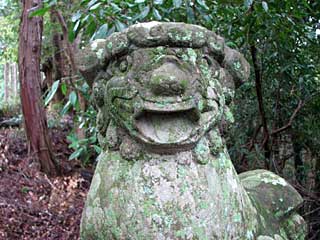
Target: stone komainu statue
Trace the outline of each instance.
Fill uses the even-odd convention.
[[[79,68],[81,73],[93,87],[94,100],[98,110],[97,123],[100,144],[104,151],[98,158],[98,164],[94,175],[81,221],[81,239],[128,239],[133,240],[204,239],[261,239],[305,239],[305,224],[303,218],[295,211],[303,201],[297,191],[282,178],[268,171],[262,170],[251,171],[238,175],[233,166],[218,128],[222,121],[233,121],[227,105],[232,101],[234,89],[249,77],[249,65],[240,53],[226,46],[223,38],[204,28],[190,24],[149,22],[131,26],[123,32],[113,34],[106,39],[94,41],[90,46],[83,50],[79,59]]]

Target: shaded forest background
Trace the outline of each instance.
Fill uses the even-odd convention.
[[[0,188],[0,239],[60,239],[77,239],[81,210],[94,168],[96,157],[101,151],[96,139],[96,111],[91,103],[91,90],[78,73],[75,59],[79,50],[93,40],[106,37],[134,23],[153,20],[183,22],[201,25],[225,37],[227,44],[243,53],[251,65],[251,78],[236,91],[233,109],[235,123],[224,133],[232,160],[238,172],[261,168],[268,169],[286,178],[303,196],[305,200],[300,212],[308,222],[309,239],[320,239],[320,56],[320,2],[316,0],[285,1],[277,0],[221,0],[215,1],[193,0],[83,0],[79,1],[35,0],[0,0]],[[24,57],[29,56],[27,43],[32,38],[33,47],[39,51],[31,60],[39,63],[28,67],[24,66]],[[38,74],[28,72],[33,66]],[[32,208],[27,206],[31,202]]]

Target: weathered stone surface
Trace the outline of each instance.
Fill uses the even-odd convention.
[[[278,233],[280,237],[273,239],[304,239],[305,237],[306,228],[303,218],[296,213],[296,209],[302,204],[303,200],[302,198],[296,190],[282,178],[269,171],[263,170],[255,170],[240,174],[239,177],[243,186],[249,195],[259,214],[260,232],[272,236]]]
[[[249,77],[249,65],[241,54],[225,45],[223,38],[202,27],[180,23],[167,23],[151,22],[134,25],[122,32],[114,34],[105,40],[98,40],[85,49],[84,53],[88,58],[79,58],[83,75],[89,82],[93,82],[93,94],[98,111],[97,121],[100,143],[104,150],[98,159],[98,163],[83,214],[81,225],[81,239],[245,239],[302,239],[304,233],[303,220],[295,211],[301,200],[299,194],[281,178],[267,171],[256,171],[243,174],[239,178],[233,166],[219,131],[219,126],[222,121],[233,122],[233,117],[227,105],[232,101],[234,89]],[[261,197],[261,188],[265,197]]]

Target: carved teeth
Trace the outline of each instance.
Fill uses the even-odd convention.
[[[151,113],[166,114],[174,113],[189,112],[190,114],[190,119],[194,121],[198,121],[200,118],[200,114],[201,114],[199,110],[196,106],[194,99],[183,102],[173,103],[161,103],[147,102],[143,102],[142,104],[135,108],[134,114],[134,118],[136,119],[140,118],[143,114],[147,112]]]

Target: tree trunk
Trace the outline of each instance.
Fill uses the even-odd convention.
[[[41,0],[22,0],[23,8],[19,36],[19,68],[21,96],[22,109],[25,123],[25,129],[32,154],[39,162],[42,171],[51,176],[57,175],[58,171],[57,165],[55,163],[48,131],[45,111],[42,102],[40,80],[41,82],[40,67],[40,58],[42,38],[43,22],[43,17],[29,17],[30,9],[41,8]]]
[[[301,144],[298,142],[294,140],[293,139],[292,145],[293,143],[294,159],[295,172],[296,180],[301,184],[303,184],[303,180],[305,180],[304,167],[303,160],[301,156],[301,153],[303,149]],[[293,134],[293,138],[295,138],[294,136]]]
[[[18,80],[17,67],[17,63],[14,63],[13,68],[13,74],[14,84],[13,88],[14,96],[16,99],[18,95]]]
[[[53,66],[52,72],[53,76],[52,83],[55,81],[60,80],[60,84],[61,83],[63,82],[63,78],[70,75],[70,67],[66,57],[65,50],[63,44],[63,35],[57,30],[57,26],[54,26],[52,30],[52,44],[53,48],[52,59],[52,68]],[[60,88],[59,87],[54,97],[53,102],[57,103],[62,101],[64,97]],[[52,23],[56,25],[57,21],[57,18],[53,12],[51,8],[50,15],[50,19]]]
[[[59,10],[53,8],[51,13],[55,15],[57,18],[61,26],[63,34],[63,38],[65,42],[67,53],[70,61],[72,72],[70,80],[70,82],[73,86],[75,89],[75,87],[72,81],[72,77],[77,75],[78,71],[75,61],[75,55],[76,51],[79,47],[76,45],[80,43],[79,39],[76,40],[73,45],[69,42],[68,37],[68,30],[66,22],[62,14]],[[78,89],[77,94],[77,95],[81,111],[85,112],[86,110],[87,104],[86,100],[79,90]],[[78,128],[77,128],[76,132],[79,139],[84,139],[85,137],[85,133],[84,129]]]
[[[14,85],[15,84],[14,73],[14,67],[15,63],[11,63],[10,66],[10,86],[9,90],[10,88],[10,94],[9,92],[11,100],[14,100],[15,101]]]
[[[4,102],[6,103],[8,102],[9,94],[9,63],[6,62],[4,66]]]

